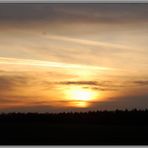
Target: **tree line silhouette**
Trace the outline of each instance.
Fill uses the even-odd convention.
[[[59,123],[64,123],[71,124],[75,123],[82,124],[80,123],[91,124],[105,124],[109,125],[112,124],[116,124],[123,125],[121,124],[136,125],[140,124],[144,125],[148,125],[148,110],[139,110],[135,109],[130,111],[129,110],[125,110],[105,111],[98,111],[78,112],[74,112],[50,113],[13,113],[1,113],[0,116],[0,122],[11,122],[9,123],[16,122],[24,122],[22,123],[29,122],[38,122]]]
[[[123,110],[109,111],[94,111],[82,112],[78,112],[46,113],[0,113],[0,145],[133,145],[137,144],[143,145],[148,144],[147,136],[148,130],[148,110],[137,110],[135,109],[130,111],[126,110],[122,111]]]

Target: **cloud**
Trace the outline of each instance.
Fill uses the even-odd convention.
[[[148,85],[148,80],[135,80],[137,81],[133,81],[133,82],[135,85],[144,86]]]
[[[17,87],[19,87],[23,85],[23,86],[28,85],[28,78],[26,76],[12,75],[0,75],[0,92],[3,92],[4,90],[7,91],[15,89]]]
[[[4,98],[0,98],[0,104],[4,104],[9,103],[7,104],[16,103],[20,101],[17,99]]]
[[[78,69],[89,69],[104,70],[113,70],[113,68],[104,67],[96,66],[91,66],[80,64],[71,64],[59,62],[45,61],[40,60],[24,59],[14,58],[10,58],[0,57],[0,64],[12,65],[31,66],[44,67],[48,68],[55,67],[59,68]]]
[[[57,40],[69,42],[80,44],[88,46],[93,46],[104,47],[113,48],[122,49],[126,50],[124,49],[130,50],[134,50],[134,49],[128,46],[119,44],[115,44],[106,42],[97,41],[89,40],[74,38],[65,36],[51,35],[45,35],[43,36],[51,40]]]
[[[146,86],[148,85],[148,81],[147,79],[145,80],[137,80],[134,78],[136,80],[130,81],[131,80],[126,80],[126,78],[122,78],[122,81],[121,79],[114,81],[105,81],[101,80],[93,81],[67,81],[53,82],[54,84],[63,85],[68,85],[66,86],[73,85],[81,86],[85,89],[92,89],[102,91],[116,91],[120,90],[124,88],[125,89],[134,88],[138,86]]]
[[[43,21],[47,20],[51,22],[59,21],[64,22],[91,22],[109,23],[126,22],[133,22],[137,21],[138,22],[142,21],[146,21],[147,17],[148,9],[147,10],[148,6],[147,4],[0,4],[0,20],[3,21],[5,20],[8,21],[23,22],[21,23],[27,22],[38,21]]]
[[[119,89],[120,88],[116,86],[110,87],[101,87],[97,86],[99,87],[92,87],[91,89],[97,90],[100,91],[118,91]],[[89,88],[90,88],[90,87],[89,86]]]
[[[27,105],[24,105],[20,104],[17,106],[11,106],[4,108],[0,108],[0,112],[41,112],[39,113],[46,112],[50,112],[54,113],[61,112],[80,111],[84,111],[97,110],[110,110],[123,109],[121,110],[128,109],[136,109],[134,108],[141,109],[146,109],[148,104],[148,99],[147,101],[148,95],[142,95],[138,96],[134,95],[136,96],[129,96],[110,98],[109,100],[105,101],[88,101],[89,105],[87,108],[83,108],[71,106],[70,107],[66,106],[54,106],[46,102],[33,102]],[[74,101],[75,100],[68,101],[62,100],[57,103],[67,104],[68,103],[73,103]]]
[[[1,70],[0,73],[0,104],[3,104],[5,108],[11,111],[40,111],[38,112],[46,111],[57,112],[69,110],[75,110],[75,108],[68,108],[68,104],[75,102],[74,100],[67,101],[61,99],[65,99],[61,95],[59,91],[64,88],[68,88],[72,86],[79,86],[80,88],[96,90],[97,91],[119,91],[123,89],[129,91],[136,86],[143,86],[147,87],[148,83],[147,79],[137,79],[132,77],[132,79],[125,81],[127,79],[123,76],[121,81],[120,79],[113,80],[111,76],[110,79],[106,80],[97,79],[91,80],[92,79],[82,80],[75,78],[75,80],[71,80],[70,77],[66,78],[66,75],[60,76],[60,74],[52,72],[53,73],[47,72],[35,73],[25,72],[17,72],[5,71]],[[118,107],[122,109],[127,107],[132,108],[133,103],[133,107],[137,107],[139,103],[139,108],[143,106],[144,107],[148,104],[147,97],[148,97],[147,92],[143,91],[143,88],[141,89],[138,88],[138,91],[134,91],[124,95],[124,97],[117,97],[113,98],[113,102],[108,102],[108,99],[105,103],[98,101],[94,101],[87,102],[91,105],[86,109],[105,109],[105,108],[109,109]],[[58,75],[55,79],[53,75]],[[53,91],[53,97],[51,94]],[[81,109],[76,108],[80,111]],[[121,94],[125,92],[123,91]],[[60,77],[59,79],[56,78]],[[65,70],[64,73],[65,74]]]
[[[81,86],[86,89],[92,89],[102,91],[117,91],[122,88],[126,86],[125,85],[121,83],[119,84],[116,83],[112,81],[62,81],[60,82],[54,82],[54,84],[63,85],[68,85],[66,86],[72,85]]]
[[[58,84],[69,85],[94,85],[92,86],[97,85],[99,84],[95,81],[67,81],[63,82],[59,82]]]

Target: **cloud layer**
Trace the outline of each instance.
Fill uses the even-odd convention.
[[[0,4],[0,80],[0,110],[11,111],[17,110],[28,111],[45,111],[82,110],[78,105],[76,109],[70,104],[75,103],[81,103],[66,97],[66,92],[72,89],[82,89],[94,92],[98,94],[95,100],[89,100],[87,110],[92,109],[99,109],[130,108],[134,107],[143,108],[147,106],[148,88],[148,48],[147,44],[148,28],[148,4],[114,4],[104,4],[102,3],[94,4],[33,4]]]
[[[147,18],[148,8],[147,10],[148,6],[147,4],[1,4],[0,7],[0,20],[3,21],[5,20],[10,21],[16,21],[16,22],[21,20],[22,22],[37,21],[43,21],[47,20],[51,22],[57,21],[84,22],[99,22],[112,23],[123,22],[125,23],[131,21],[129,22],[136,21],[145,21]]]

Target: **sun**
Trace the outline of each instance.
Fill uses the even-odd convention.
[[[96,95],[96,93],[90,90],[86,89],[78,88],[80,89],[72,89],[68,90],[68,98],[72,100],[79,101],[89,101],[94,99]]]
[[[98,92],[95,91],[91,89],[78,87],[72,87],[70,88],[65,90],[65,99],[68,100],[69,103],[67,104],[68,106],[85,108],[89,106],[98,96]]]
[[[91,100],[92,96],[92,93],[90,91],[82,90],[74,90],[72,91],[71,92],[71,97],[72,99],[77,100],[86,101]]]

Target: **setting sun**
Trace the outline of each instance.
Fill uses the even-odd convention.
[[[83,101],[89,101],[95,99],[96,95],[96,92],[86,89],[79,88],[75,89],[77,88],[72,88],[70,89],[66,92],[67,94],[68,99],[72,100]]]
[[[93,95],[93,93],[89,91],[85,90],[72,90],[71,93],[71,98],[75,100],[87,101],[92,99]]]
[[[86,89],[78,87],[79,88],[72,87],[66,91],[66,96],[68,100],[71,100],[71,103],[69,105],[74,107],[78,107],[85,108],[89,106],[90,101],[94,101],[92,100],[96,99],[97,95],[97,92],[93,91],[90,89]]]

